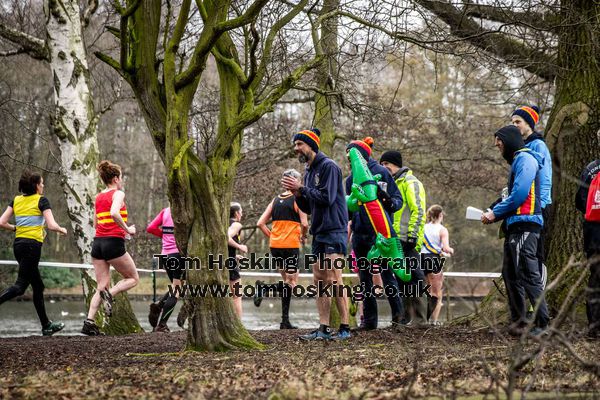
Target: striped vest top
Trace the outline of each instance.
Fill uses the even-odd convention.
[[[125,238],[126,233],[114,220],[111,216],[110,210],[111,210],[113,196],[116,191],[116,189],[104,193],[100,193],[96,196],[95,205],[95,209],[97,221],[95,237],[116,237]],[[127,222],[127,209],[125,203],[124,203],[120,210],[120,214],[124,222]]]
[[[15,238],[32,239],[42,243],[46,235],[44,228],[45,221],[43,215],[43,211],[40,207],[40,203],[48,205],[41,208],[50,209],[48,201],[38,193],[32,195],[19,195],[15,197],[12,203],[13,211],[15,215],[16,225],[17,226]]]
[[[424,227],[424,236],[423,245],[421,249],[421,253],[424,253],[441,255],[442,251],[442,242],[440,234],[441,229],[442,225],[438,223],[426,223]]]

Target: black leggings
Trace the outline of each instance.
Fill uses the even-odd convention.
[[[18,276],[14,285],[3,291],[0,295],[0,304],[11,299],[24,294],[28,286],[31,284],[33,295],[33,302],[42,327],[46,327],[50,322],[46,314],[43,293],[45,288],[39,272],[38,266],[41,254],[42,243],[28,239],[20,239],[15,242],[13,247],[15,257],[19,265]]]
[[[176,296],[171,296],[169,291],[167,291],[160,301],[160,303],[162,310],[159,323],[161,325],[165,325],[173,311],[177,303],[178,299]],[[177,258],[177,264],[176,268],[171,268],[167,265],[161,266],[161,268],[164,267],[172,284],[174,279],[184,280],[185,278],[186,271],[184,262],[181,258],[179,253],[175,253],[166,255],[170,258]]]

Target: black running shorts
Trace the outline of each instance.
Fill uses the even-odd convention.
[[[179,253],[167,254],[168,258],[164,261],[159,263],[160,268],[165,269],[169,278],[172,283],[173,279],[185,280],[186,269],[185,262],[181,258]]]
[[[96,237],[93,241],[91,254],[92,258],[99,259],[107,261],[120,257],[126,254],[125,243],[125,239],[118,237]]]
[[[421,267],[425,275],[432,274],[430,273],[437,274],[441,272],[440,264],[441,256],[437,254],[429,253],[420,253],[423,260]],[[433,261],[435,259],[437,263]]]
[[[294,273],[298,271],[299,248],[270,248],[271,256],[273,260],[274,265],[279,269],[284,269],[286,273]]]

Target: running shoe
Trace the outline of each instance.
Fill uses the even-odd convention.
[[[158,325],[158,323],[162,309],[160,303],[151,303],[149,309],[150,307],[150,310],[148,316],[148,320],[151,326],[154,328]]]
[[[64,323],[60,322],[54,322],[50,321],[48,325],[44,328],[43,327],[42,332],[43,336],[51,336],[55,333],[58,332],[64,328]]]
[[[104,335],[100,331],[98,327],[95,323],[85,319],[84,324],[81,333],[90,336],[100,336]]]
[[[169,333],[170,331],[170,330],[166,324],[158,324],[153,330],[153,332],[160,332]]]
[[[529,331],[529,333],[531,336],[539,338],[548,334],[547,327],[536,327],[538,326],[534,327]]]
[[[113,298],[110,292],[106,289],[100,292],[101,300],[102,298],[104,310],[107,317],[111,317],[112,315],[113,303]]]
[[[263,281],[257,280],[255,283],[255,292],[253,298],[253,302],[256,307],[259,307],[261,304],[263,299],[262,290],[263,286],[264,288],[264,283]]]
[[[322,340],[331,340],[332,336],[330,332],[326,333],[321,331],[317,329],[306,335],[303,335],[299,336],[300,339],[305,341]]]
[[[514,323],[508,327],[507,332],[509,335],[515,337],[519,337],[524,333],[526,328],[526,324]]]
[[[370,325],[364,325],[364,324],[350,330],[353,332],[363,332],[375,330],[377,329],[377,327]]]
[[[280,323],[280,329],[298,329],[298,328],[290,323],[289,320],[285,320]]]
[[[337,332],[336,334],[332,335],[332,339],[337,340],[345,340],[349,339],[352,335],[351,336],[351,331],[347,329],[345,329]]]
[[[183,329],[186,321],[188,317],[188,305],[185,301],[178,314],[177,319],[177,325],[181,328]]]

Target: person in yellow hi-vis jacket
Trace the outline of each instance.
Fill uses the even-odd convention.
[[[44,185],[43,178],[39,174],[25,171],[20,178],[18,186],[20,194],[15,197],[0,218],[0,228],[15,232],[15,238],[13,246],[15,258],[19,265],[18,276],[15,284],[4,290],[0,295],[0,304],[24,293],[29,285],[32,285],[33,302],[42,327],[42,335],[50,336],[64,328],[64,324],[60,322],[51,322],[46,313],[43,294],[44,286],[38,267],[41,255],[42,244],[46,235],[44,225],[50,230],[63,235],[67,235],[67,230],[56,223],[53,216],[50,204],[47,198],[43,196]],[[14,226],[8,222],[13,215],[16,217]]]
[[[406,265],[411,267],[412,280],[407,283],[398,281],[403,297],[404,315],[400,325],[413,326],[426,324],[425,309],[426,299],[421,297],[430,295],[426,290],[424,272],[419,266],[419,253],[422,246],[426,216],[426,195],[422,183],[415,177],[410,169],[402,165],[402,154],[398,151],[392,150],[384,153],[380,159],[380,164],[386,168],[392,175],[401,193],[403,200],[403,205],[394,215],[394,228],[400,238],[404,253]]]

